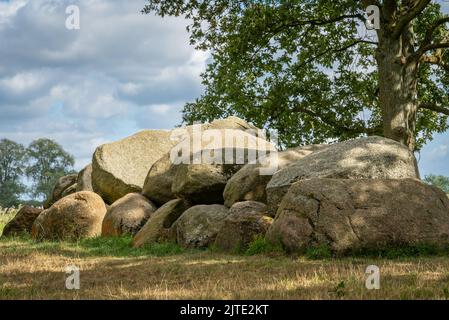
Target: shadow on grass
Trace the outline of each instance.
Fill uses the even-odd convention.
[[[132,236],[123,236],[121,237],[110,237],[106,238],[102,237],[87,239],[83,239],[76,242],[58,241],[49,241],[37,242],[27,237],[8,238],[0,240],[0,245],[4,253],[11,253],[19,255],[25,255],[35,251],[49,254],[55,254],[70,257],[103,257],[107,256],[118,257],[134,257],[157,256],[166,256],[177,255],[192,252],[198,252],[198,250],[185,249],[175,243],[157,243],[137,248],[132,247]]]

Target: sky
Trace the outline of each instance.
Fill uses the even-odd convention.
[[[181,123],[181,110],[184,104],[200,96],[203,91],[200,75],[210,60],[208,52],[197,51],[190,45],[186,28],[187,22],[181,18],[160,17],[140,14],[146,0],[0,0],[0,138],[8,138],[26,145],[35,139],[43,137],[54,139],[76,158],[76,169],[80,169],[89,163],[93,152],[98,145],[120,139],[145,129],[169,129]],[[418,159],[422,175],[433,173],[449,176],[449,132],[439,135],[420,152]],[[66,28],[66,8],[70,5],[77,5],[80,10],[80,30],[70,30]]]

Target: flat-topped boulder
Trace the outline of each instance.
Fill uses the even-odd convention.
[[[195,169],[183,160],[182,166],[173,159],[173,152],[167,152],[157,161],[151,167],[146,177],[142,193],[157,204],[162,205],[171,200],[181,197],[186,197],[189,192],[193,192],[193,200],[200,198],[197,202],[202,203],[204,198],[207,198],[207,203],[223,202],[221,193],[227,180],[240,166],[229,165],[225,166],[194,163]],[[249,136],[251,142],[257,143],[258,140],[265,143],[265,136],[261,130],[241,119],[236,117],[227,117],[229,118],[216,120],[210,123],[193,125],[172,130],[173,137],[179,148],[174,150],[182,151],[182,157],[191,158],[193,164],[193,157],[206,152],[211,149],[211,140],[215,134],[221,135],[222,140],[216,145],[217,149],[224,154],[225,150],[234,150],[237,149],[225,145],[225,135],[230,134],[236,139],[245,139]],[[204,195],[199,195],[197,191],[192,191],[193,187],[201,192],[207,187],[213,196]],[[195,178],[200,171],[205,176],[199,180],[206,186],[198,187],[199,182]],[[181,171],[178,175],[176,184],[173,185],[179,167]],[[181,150],[182,146],[188,144],[187,150]],[[194,151],[195,145],[198,146],[199,150]],[[191,190],[185,190],[184,186],[189,188]]]
[[[269,142],[256,136],[240,130],[231,130],[227,131],[214,129],[207,132],[212,136],[216,135],[218,143],[205,144],[201,146],[200,150],[190,155],[191,164],[182,163],[178,165],[173,177],[172,188],[172,193],[178,197],[188,200],[198,204],[205,204],[224,203],[223,192],[228,181],[232,176],[246,164],[251,163],[256,163],[267,154],[277,152],[276,148]],[[201,159],[200,163],[195,163],[195,159]]]
[[[170,131],[156,130],[146,130],[121,140],[103,145],[97,148],[93,156],[92,167],[92,183],[94,191],[103,197],[103,198],[109,205],[129,193],[140,193],[144,184],[145,178],[151,166],[174,146],[174,142],[170,138]]]

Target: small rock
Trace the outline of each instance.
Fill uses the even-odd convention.
[[[222,250],[227,251],[232,251],[245,249],[253,241],[259,236],[264,237],[268,229],[274,220],[267,215],[267,208],[265,204],[254,201],[237,202],[230,208],[229,213],[224,222],[222,227],[218,233],[215,241],[215,245]]]
[[[222,227],[229,210],[225,206],[216,204],[214,205],[198,205],[187,209],[173,225],[173,231],[176,235],[178,244],[179,244],[185,247],[196,248],[205,248],[214,243],[216,237],[218,232]]]
[[[166,203],[152,214],[150,218],[142,228],[135,236],[133,240],[133,247],[140,247],[146,244],[173,240],[176,241],[176,237],[172,239],[170,229],[176,221],[190,206],[185,200],[175,199]]]
[[[18,211],[16,215],[12,220],[7,223],[3,230],[3,237],[12,236],[18,236],[27,234],[31,234],[32,226],[35,220],[43,210],[29,206],[24,206]]]

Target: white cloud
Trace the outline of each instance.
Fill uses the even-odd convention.
[[[157,114],[162,114],[160,115],[166,114],[169,110],[170,112],[171,107],[169,105],[163,104],[157,104],[159,105],[154,105],[150,106],[151,111],[152,111]]]
[[[201,94],[202,88],[199,75],[204,70],[209,54],[195,51],[189,44],[185,21],[181,18],[161,18],[139,13],[147,1],[109,0],[11,0],[0,2],[0,60],[9,62],[0,66],[0,137],[7,137],[25,143],[40,137],[54,138],[76,156],[78,169],[86,163],[97,145],[132,134],[143,128],[168,128],[180,123],[180,111],[185,102],[192,100]],[[78,4],[81,14],[81,30],[69,30],[65,29],[66,5]]]
[[[29,90],[34,89],[41,83],[39,78],[35,74],[28,72],[24,73],[20,73],[8,78],[8,77],[0,80],[0,87],[2,87],[6,90],[12,91],[14,94],[18,94],[23,93]]]

